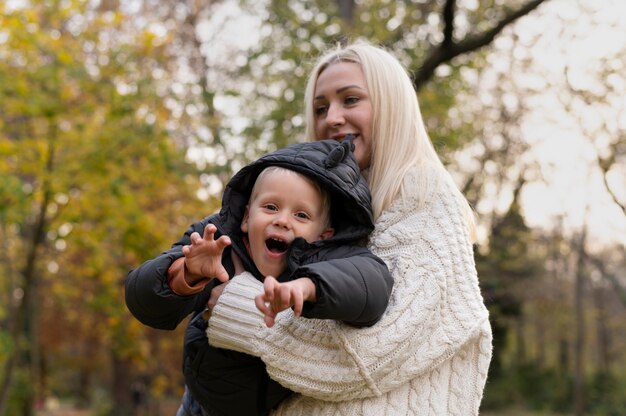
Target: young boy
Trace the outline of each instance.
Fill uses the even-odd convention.
[[[257,297],[257,304],[265,316],[266,323],[271,326],[277,312],[294,305],[294,312],[308,318],[335,319],[354,326],[369,326],[379,320],[386,307],[391,292],[392,282],[386,264],[359,244],[373,229],[369,191],[351,152],[351,143],[349,139],[340,144],[330,140],[291,146],[265,156],[245,167],[233,177],[226,188],[220,213],[194,224],[173,248],[131,272],[127,281],[127,304],[137,318],[152,326],[172,328],[191,311],[196,311],[185,334],[184,375],[193,400],[186,392],[179,415],[191,414],[196,401],[203,405],[198,414],[266,414],[292,392],[269,378],[260,359],[236,352],[210,347],[205,334],[207,323],[202,317],[211,289],[236,274],[231,254],[240,258],[247,275],[265,282],[265,293]],[[170,290],[155,284],[155,276],[162,281],[164,267],[167,271],[167,283]]]
[[[271,327],[278,312],[292,307],[296,316],[300,316],[304,302],[316,302],[316,286],[310,278],[304,277],[281,283],[275,277],[280,276],[287,268],[287,252],[292,242],[299,237],[310,243],[319,240],[325,240],[335,235],[330,220],[330,195],[309,177],[289,169],[277,166],[269,166],[262,171],[257,178],[251,192],[241,225],[246,249],[260,273],[264,276],[265,293],[256,297],[257,305],[264,314],[267,325]],[[222,249],[231,244],[227,236],[223,236],[214,242],[213,237],[216,227],[210,223],[205,229],[204,239],[195,232],[191,237],[191,244],[183,247],[186,265],[185,273],[198,269],[198,274],[209,276],[228,276],[221,263]]]

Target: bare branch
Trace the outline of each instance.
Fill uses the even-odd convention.
[[[442,64],[450,61],[457,56],[477,50],[491,43],[500,32],[506,27],[535,9],[546,0],[531,0],[517,10],[508,14],[491,29],[479,34],[465,39],[459,42],[455,42],[452,36],[454,29],[453,17],[454,19],[455,0],[448,0],[445,5],[443,13],[444,27],[444,41],[431,50],[420,68],[414,73],[413,82],[416,90],[419,90],[426,82],[432,78],[437,67]]]
[[[454,23],[454,17],[456,9],[456,0],[447,0],[442,14],[444,23],[444,27],[443,31],[444,37],[442,44],[447,45],[451,45],[454,41],[453,37]]]
[[[603,157],[600,155],[600,151],[596,150],[597,156],[597,164],[602,172],[602,178],[604,186],[613,201],[622,211],[626,216],[626,204],[620,201],[608,182],[608,173],[616,162],[616,156],[619,151],[615,143],[610,146],[611,152],[609,156]],[[564,69],[565,77],[565,83],[570,93],[574,96],[579,98],[588,106],[594,106],[603,101],[603,96],[592,91],[585,90],[575,87],[570,81],[567,75],[571,68],[567,67]],[[593,137],[595,133],[587,131],[581,123],[581,128],[587,137]],[[601,124],[605,132],[611,132],[605,119]],[[572,104],[564,102],[565,108],[571,112]],[[624,141],[624,138],[620,136],[618,143]],[[591,142],[595,148],[595,144],[592,140]]]
[[[602,159],[599,155],[598,158],[598,164],[602,171],[603,172],[602,177],[605,188],[611,197],[614,203],[621,209],[626,217],[626,205],[620,201],[608,182],[607,175],[609,170],[613,163],[607,163],[607,159]]]

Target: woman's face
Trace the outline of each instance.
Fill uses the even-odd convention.
[[[313,107],[315,123],[315,135],[317,140],[330,139],[341,141],[348,134],[353,134],[355,149],[354,154],[361,170],[367,169],[370,165],[371,155],[372,106],[366,82],[360,65],[350,62],[339,62],[328,65],[319,75],[316,82],[313,103]]]

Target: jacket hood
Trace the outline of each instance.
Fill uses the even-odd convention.
[[[222,208],[219,214],[222,224],[227,225],[227,229],[238,230],[255,181],[262,170],[270,166],[280,166],[300,173],[319,183],[321,187],[329,192],[331,203],[331,218],[335,234],[329,241],[339,242],[359,239],[367,236],[374,228],[373,216],[369,189],[354,157],[351,137],[347,137],[344,141],[327,140],[295,144],[265,155],[246,166],[234,175],[227,185],[223,195]]]

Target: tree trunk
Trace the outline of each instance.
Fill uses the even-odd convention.
[[[574,380],[574,415],[579,416],[584,415],[585,394],[584,383],[584,345],[585,335],[584,312],[584,291],[585,269],[584,265],[585,255],[586,226],[581,233],[578,251],[578,257],[576,273],[575,290],[575,297],[574,301],[575,307],[575,327],[576,333],[575,337],[574,352],[575,369]]]
[[[24,283],[22,287],[23,295],[21,302],[18,307],[14,321],[10,322],[9,334],[14,347],[6,360],[6,363],[0,386],[0,415],[5,415],[14,374],[14,369],[20,364],[29,371],[31,384],[36,381],[32,376],[32,365],[37,365],[32,360],[32,354],[35,347],[32,342],[32,329],[34,324],[32,313],[32,303],[34,298],[37,276],[35,269],[36,258],[38,249],[43,244],[46,226],[45,212],[48,204],[47,198],[40,209],[40,216],[33,237],[26,264],[22,274]],[[28,409],[32,408],[33,397],[28,396],[24,405],[25,416],[30,415]],[[29,340],[24,344],[23,339]]]
[[[31,336],[30,329],[33,324],[32,319],[31,304],[34,300],[38,277],[36,268],[37,258],[41,248],[45,245],[45,236],[50,225],[46,214],[52,199],[52,190],[48,179],[44,179],[41,188],[43,199],[33,225],[30,240],[26,245],[26,262],[21,273],[23,297],[17,308],[14,320],[9,323],[9,334],[14,347],[6,360],[6,364],[0,386],[0,416],[5,414],[13,378],[14,369],[22,358],[26,358],[24,365],[30,370],[31,362],[28,356],[33,352],[29,350],[35,348],[31,342],[27,342],[26,347],[22,347],[21,339],[25,336],[28,340]],[[46,158],[46,178],[52,176],[54,165],[54,140],[56,136],[56,129],[53,123],[49,123],[51,127]],[[32,396],[30,402],[25,404],[25,408],[32,408]],[[31,385],[36,382],[31,373],[30,381]]]
[[[594,301],[597,312],[596,317],[598,354],[599,368],[602,373],[607,374],[610,370],[610,333],[607,327],[607,322],[609,318],[609,315],[606,310],[606,291],[602,288],[594,290]]]
[[[534,357],[534,361],[539,368],[541,368],[545,365],[545,361],[546,352],[545,354],[546,346],[546,336],[545,338],[546,330],[546,326],[544,320],[536,318],[536,338],[535,336],[536,344],[536,356]]]
[[[524,331],[524,318],[522,313],[516,320],[516,352],[517,366],[522,365],[526,363],[527,359]]]
[[[132,364],[129,360],[118,357],[113,352],[112,357],[112,365],[113,371],[112,384],[113,407],[111,415],[116,416],[129,416],[133,415],[133,407],[131,385],[132,380],[131,373]]]

